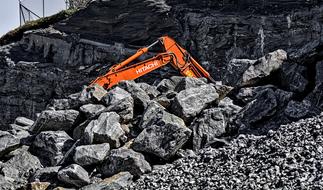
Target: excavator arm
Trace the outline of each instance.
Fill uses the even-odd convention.
[[[197,61],[192,57],[190,55],[187,51],[177,44],[174,40],[167,36],[164,36],[149,46],[138,50],[136,54],[133,55],[124,61],[111,67],[108,72],[104,75],[99,77],[91,82],[90,86],[94,85],[98,85],[108,89],[117,84],[123,80],[133,80],[142,76],[165,65],[169,63],[176,69],[184,76],[191,77],[203,77],[207,78],[211,81],[214,82],[213,78],[210,75],[203,67],[199,65]],[[147,60],[137,63],[129,65],[139,57],[144,54],[148,52],[150,48],[158,43],[162,43],[165,53],[160,53],[153,57]]]

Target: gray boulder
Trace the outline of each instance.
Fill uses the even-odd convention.
[[[167,112],[164,107],[163,107],[158,103],[154,101],[151,101],[149,104],[142,117],[139,126],[140,129],[144,129],[154,124],[157,125],[163,126],[168,124],[181,126],[185,126],[185,125],[182,119],[174,115]]]
[[[281,82],[283,87],[287,89],[289,91],[299,93],[304,92],[305,89],[308,84],[308,80],[305,77],[307,73],[307,70],[305,66],[302,66],[298,64],[292,63],[285,63],[287,64],[283,64],[280,72],[281,78]]]
[[[193,150],[197,151],[202,148],[206,145],[211,144],[219,139],[218,138],[225,134],[227,131],[228,126],[232,121],[233,116],[238,113],[241,109],[241,107],[234,105],[229,98],[224,98],[226,99],[221,100],[218,107],[205,110],[202,112],[200,117],[194,120],[190,127],[193,132]]]
[[[141,88],[149,95],[150,99],[156,98],[160,93],[157,89],[157,87],[155,86],[150,85],[146,83],[137,83],[139,86]]]
[[[84,114],[87,118],[91,118],[92,117],[98,113],[104,110],[105,108],[105,106],[98,104],[87,104],[80,107],[80,112]]]
[[[59,180],[64,183],[78,187],[81,187],[89,184],[90,183],[90,179],[87,171],[80,166],[76,164],[72,164],[60,170],[59,169],[58,176],[57,174]]]
[[[98,183],[95,183],[81,188],[80,190],[117,190],[126,188],[132,181],[133,175],[132,175],[128,172],[121,172],[117,174],[116,174],[111,177],[107,178],[103,180]]]
[[[151,167],[142,154],[134,151],[131,149],[120,149],[122,148],[118,149],[111,150],[110,154],[107,159],[103,164],[101,171],[104,175],[105,176],[111,176],[120,172],[127,171],[131,173],[133,175],[138,177],[139,176],[146,173],[151,171]]]
[[[242,78],[241,85],[252,85],[258,82],[263,78],[268,76],[280,68],[281,68],[284,61],[287,60],[287,53],[283,50],[277,50],[275,51],[270,53],[263,57],[259,59],[253,64],[243,73]]]
[[[61,167],[60,166],[56,166],[54,167],[47,167],[38,169],[29,179],[29,182],[33,182],[37,181],[42,182],[49,182],[53,183],[57,182],[58,179],[57,178],[58,171],[59,171]]]
[[[75,110],[60,110],[56,111],[50,110],[46,110],[42,112],[41,112],[40,116],[37,119],[31,128],[32,133],[33,132],[38,133],[42,131],[59,131],[57,130],[66,131],[70,131],[77,121],[78,115],[79,117],[79,112]]]
[[[168,79],[163,79],[162,81],[158,83],[157,88],[157,90],[161,92],[162,93],[166,93],[164,92],[170,91],[175,89],[175,84],[172,80]]]
[[[177,94],[172,105],[171,110],[174,113],[178,116],[182,118],[185,122],[189,122],[190,121],[198,114],[209,105],[216,102],[218,100],[219,96],[215,88],[211,85],[204,85],[202,86],[188,89],[184,90]]]
[[[311,106],[311,102],[305,100],[301,102],[293,101],[293,100],[289,102],[284,112],[289,118],[296,120],[303,118],[305,118],[309,113]]]
[[[87,143],[92,144],[109,143],[112,148],[116,148],[121,146],[121,141],[123,141],[125,137],[125,133],[122,128],[119,122],[120,118],[118,114],[114,112],[105,112],[100,114],[99,118],[96,120],[92,120],[85,129],[84,133],[84,137]]]
[[[20,187],[17,187],[14,183],[13,185],[12,181],[8,180],[8,178],[7,178],[2,175],[0,175],[0,190],[18,190],[16,189]]]
[[[186,77],[182,77],[181,79],[176,86],[174,90],[175,92],[179,92],[186,89],[199,87],[206,84],[207,82],[208,81],[204,78],[200,78]]]
[[[32,173],[33,173],[38,169],[42,167],[42,165],[39,159],[31,154],[26,150],[22,150],[20,151],[19,151],[2,166],[1,173],[6,177],[4,178],[13,180],[12,183],[18,185],[17,188],[18,189],[27,185],[28,181],[28,179]]]
[[[106,111],[118,113],[121,118],[121,123],[127,123],[133,119],[134,105],[134,100],[131,95],[131,94],[121,88],[120,89],[118,86],[108,91],[106,95],[104,96],[102,100],[103,102],[107,107]]]
[[[191,130],[185,126],[183,121],[179,123],[166,123],[163,125],[156,125],[154,124],[144,129],[135,139],[132,145],[133,149],[139,152],[143,152],[153,154],[165,160],[167,160],[174,156],[179,149],[187,142],[191,135]]]
[[[75,162],[76,163],[82,166],[97,164],[101,162],[106,158],[108,154],[110,149],[110,145],[107,143],[103,143],[105,144],[89,145],[85,145],[76,147],[73,159]]]
[[[232,59],[227,65],[225,74],[224,75],[223,79],[224,83],[232,86],[236,86],[240,85],[243,74],[248,68],[256,62],[256,60],[242,59]]]
[[[142,109],[146,108],[150,99],[149,95],[137,84],[133,81],[123,81],[119,83],[119,87],[125,90],[130,93],[134,100],[135,107],[136,106],[137,106],[141,109]]]
[[[268,88],[268,89],[261,91],[255,98],[255,99],[250,102],[239,112],[237,120],[237,125],[240,127],[239,130],[243,130],[250,127],[255,123],[272,116],[276,113],[277,109],[278,103],[276,99],[275,93],[272,89]]]
[[[8,132],[4,131],[0,131],[0,157],[4,156],[5,155],[11,151],[14,150],[18,148],[20,144],[20,140]]]
[[[154,99],[157,102],[165,108],[168,109],[171,107],[173,101],[177,94],[177,93],[173,91],[169,91],[161,95]]]
[[[283,50],[277,50],[272,52],[257,60],[239,59],[235,59],[231,60],[227,67],[226,72],[224,78],[225,84],[233,86],[238,86],[253,85],[261,81],[264,77],[268,77],[274,72],[281,68],[284,61],[287,60],[287,53]]]
[[[36,155],[45,163],[50,166],[54,166],[60,162],[64,157],[65,153],[73,146],[74,142],[72,138],[64,131],[46,131],[39,133],[36,137],[33,143],[33,148],[31,149],[34,153]]]
[[[23,127],[29,127],[33,125],[34,123],[34,121],[30,119],[23,117],[17,117],[14,122],[16,124]]]

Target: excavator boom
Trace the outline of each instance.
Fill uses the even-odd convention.
[[[211,81],[214,82],[213,78],[210,75],[194,58],[190,56],[190,54],[172,39],[167,36],[163,36],[157,41],[150,45],[150,46],[139,49],[136,53],[124,61],[111,67],[108,72],[104,75],[99,77],[91,82],[90,86],[94,85],[98,85],[108,89],[119,83],[120,81],[125,80],[133,80],[142,76],[165,65],[169,63],[176,69],[184,76],[191,77],[203,77],[207,78]],[[158,43],[162,43],[165,53],[160,53],[153,57],[147,60],[129,65],[142,55],[148,52],[150,48]]]

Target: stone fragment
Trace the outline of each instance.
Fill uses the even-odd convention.
[[[134,100],[131,95],[131,94],[121,88],[117,86],[117,87],[114,88],[108,91],[104,98],[102,100],[103,102],[107,107],[106,111],[118,113],[121,118],[121,123],[126,123],[130,122],[133,118],[134,110]]]
[[[81,188],[80,190],[119,190],[127,187],[132,181],[133,175],[132,175],[128,172],[121,172],[117,174],[116,174],[111,177],[107,178],[103,180],[98,183],[95,183]]]
[[[33,182],[29,184],[31,185],[30,186],[31,190],[47,190],[47,189],[50,185],[50,183],[48,182]]]
[[[73,159],[75,162],[76,163],[82,166],[97,164],[98,164],[104,160],[107,156],[109,152],[110,148],[110,145],[107,143],[102,143],[104,144],[90,145],[85,145],[76,147]]]
[[[54,183],[57,182],[57,174],[59,170],[62,167],[58,166],[54,166],[56,167],[47,167],[38,169],[30,178],[29,181],[32,182],[37,182],[35,181],[44,182],[50,182]]]
[[[157,90],[161,92],[162,93],[164,93],[168,91],[176,89],[175,88],[175,84],[172,80],[168,79],[163,79],[157,86]]]
[[[139,87],[141,88],[149,95],[150,99],[156,98],[160,93],[157,89],[157,87],[155,86],[150,85],[146,83],[138,83]]]
[[[0,157],[4,156],[5,155],[11,151],[14,150],[18,148],[20,144],[20,140],[8,132],[4,131],[0,131]]]
[[[61,182],[78,187],[81,187],[89,184],[90,183],[90,179],[87,171],[80,166],[76,164],[72,164],[58,171],[58,178]]]
[[[176,86],[174,90],[175,92],[179,92],[183,90],[187,90],[186,89],[199,87],[206,84],[207,80],[204,78],[198,78],[188,77],[185,77],[181,78],[181,79]]]
[[[59,163],[61,159],[63,159],[64,156],[67,151],[73,146],[74,142],[73,140],[66,132],[62,131],[45,131],[40,133],[36,136],[36,137],[33,143],[33,147],[32,150],[46,165],[50,166],[54,166]]]
[[[167,123],[163,125],[159,125],[153,124],[146,128],[137,136],[132,145],[133,149],[139,152],[143,152],[155,155],[165,160],[169,159],[175,155],[178,149],[179,149],[187,142],[191,135],[191,130],[185,126],[184,122],[178,123]]]
[[[84,137],[89,144],[109,143],[111,147],[116,148],[120,147],[122,141],[125,137],[124,138],[125,133],[122,128],[119,122],[120,118],[118,114],[114,112],[105,112],[100,114],[99,118],[96,120],[92,120],[85,129],[84,133]]]
[[[28,127],[33,125],[34,121],[30,119],[23,117],[17,117],[14,122],[14,123],[23,127],[28,126]]]
[[[57,130],[64,131],[70,131],[77,121],[79,114],[79,112],[75,110],[60,110],[56,111],[52,110],[46,110],[42,112],[41,112],[40,116],[37,119],[31,128],[31,132],[38,133],[42,131],[59,131]]]
[[[110,154],[107,159],[103,164],[101,171],[105,176],[111,176],[121,172],[129,171],[131,174],[138,177],[139,176],[146,173],[151,171],[151,167],[149,163],[147,162],[142,154],[134,151],[131,149],[113,149],[115,150],[111,150]]]
[[[139,108],[137,109],[142,109],[146,108],[150,99],[149,95],[141,88],[140,88],[138,84],[137,84],[133,81],[123,81],[119,83],[119,87],[125,90],[130,93],[134,100],[134,104]]]
[[[92,117],[98,113],[104,110],[105,108],[105,106],[98,104],[87,104],[80,107],[80,112],[84,114],[87,118],[91,118]]]
[[[215,88],[211,85],[204,85],[202,86],[188,89],[184,90],[177,94],[174,100],[171,110],[174,113],[178,116],[182,118],[185,122],[189,122],[204,109],[209,105],[214,103],[218,100],[219,96],[217,93]]]
[[[311,102],[310,102],[306,100],[299,102],[293,100],[289,102],[284,112],[289,118],[294,119],[298,119],[305,118],[309,113],[311,106]]]

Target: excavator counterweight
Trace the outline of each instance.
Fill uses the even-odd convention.
[[[90,86],[98,85],[106,89],[109,89],[123,80],[133,80],[138,78],[169,63],[176,69],[184,76],[191,77],[204,77],[214,82],[213,78],[210,75],[191,55],[171,38],[167,36],[163,36],[158,40],[150,45],[146,47],[140,49],[133,55],[124,61],[113,66],[109,70],[105,75],[99,77],[91,82]],[[160,42],[164,49],[164,52],[158,54],[151,58],[137,63],[133,63],[137,58],[146,53],[154,46]]]

